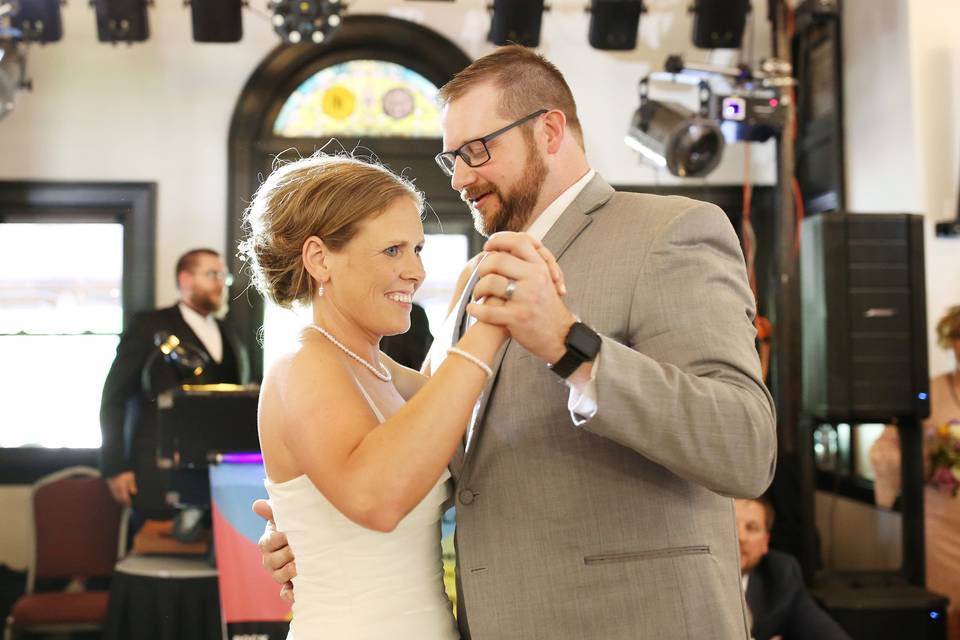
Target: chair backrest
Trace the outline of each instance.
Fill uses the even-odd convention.
[[[28,578],[28,592],[31,592],[36,578],[83,578],[111,575],[121,549],[122,509],[113,499],[109,489],[97,470],[87,467],[71,467],[45,477],[34,483],[32,498],[35,552]]]

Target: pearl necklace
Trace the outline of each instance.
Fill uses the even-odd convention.
[[[392,376],[390,372],[382,363],[378,363],[381,369],[379,370],[372,364],[348,348],[324,328],[314,324],[311,324],[307,327],[317,330],[342,351],[371,371],[376,377],[385,382],[392,382]]]

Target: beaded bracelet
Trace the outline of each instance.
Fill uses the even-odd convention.
[[[485,372],[487,378],[491,378],[493,374],[492,368],[476,356],[464,350],[454,347],[452,347],[447,350],[447,354],[453,354],[458,355],[468,360],[473,363]]]

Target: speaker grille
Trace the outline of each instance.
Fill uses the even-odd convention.
[[[888,420],[895,417],[922,417],[928,415],[928,387],[922,217],[902,214],[832,214],[815,215],[804,222],[801,262],[803,309],[803,384],[804,410],[814,416],[830,419]]]

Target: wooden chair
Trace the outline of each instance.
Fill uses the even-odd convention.
[[[59,633],[100,630],[107,610],[108,590],[86,590],[85,582],[88,578],[110,576],[125,546],[126,518],[122,508],[113,499],[107,486],[97,470],[87,467],[71,467],[44,477],[34,484],[31,497],[32,519],[34,530],[34,551],[28,567],[26,591],[14,604],[4,629],[4,640],[14,640],[20,632],[39,633]],[[35,592],[37,579],[70,579],[66,590],[51,592]]]

